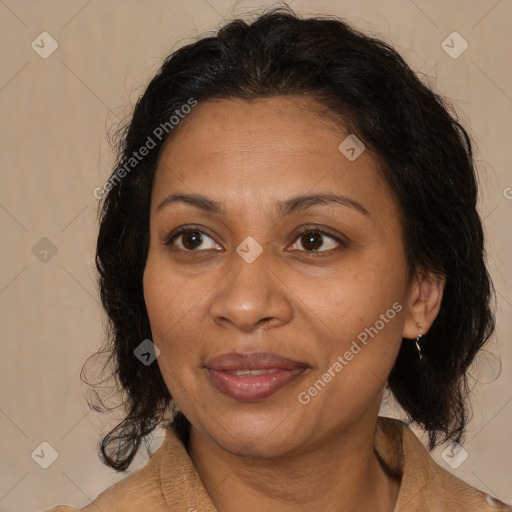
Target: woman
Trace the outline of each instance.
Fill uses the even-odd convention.
[[[337,19],[299,19],[292,11],[280,9],[265,14],[250,24],[239,20],[171,55],[143,94],[121,139],[119,161],[109,181],[94,194],[104,199],[97,252],[102,300],[111,323],[112,354],[116,375],[126,395],[127,416],[100,444],[104,462],[119,471],[127,470],[145,437],[161,424],[167,425],[165,442],[144,467],[105,491],[83,511],[292,511],[453,512],[512,510],[503,503],[462,482],[438,466],[405,423],[377,416],[387,386],[411,419],[428,434],[430,448],[447,441],[462,443],[467,420],[467,369],[493,331],[492,286],[485,266],[482,224],[476,210],[477,188],[469,137],[440,98],[422,84],[394,49],[355,30]]]

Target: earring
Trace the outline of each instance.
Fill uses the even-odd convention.
[[[419,334],[416,339],[416,345],[418,352],[419,356],[419,360],[421,361],[423,357],[422,353],[421,352],[420,341],[422,336],[423,335]]]

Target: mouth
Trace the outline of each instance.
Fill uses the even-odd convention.
[[[290,385],[309,369],[309,365],[283,357],[273,353],[263,352],[254,352],[249,354],[232,353],[222,354],[206,362],[205,367],[209,376],[211,384],[219,391],[230,398],[241,401],[254,401],[263,399]]]

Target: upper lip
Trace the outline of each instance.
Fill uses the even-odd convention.
[[[309,366],[304,363],[289,359],[274,353],[269,352],[233,353],[225,353],[208,360],[205,364],[205,368],[221,371],[251,370],[264,369],[286,369],[305,368]]]

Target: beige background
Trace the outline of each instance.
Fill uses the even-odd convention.
[[[104,468],[96,456],[96,440],[107,419],[88,411],[78,373],[87,355],[101,344],[103,316],[98,299],[93,261],[97,225],[94,189],[104,183],[113,159],[104,134],[124,117],[163,58],[173,49],[222,23],[223,18],[272,3],[255,1],[234,3],[230,0],[189,0],[185,1],[85,0],[0,0],[1,63],[0,68],[1,144],[0,227],[1,231],[0,300],[2,340],[0,418],[0,511],[36,511],[61,503],[81,507],[122,476]],[[482,194],[481,207],[488,239],[489,263],[498,294],[498,331],[474,370],[475,408],[464,448],[470,456],[457,470],[441,459],[442,446],[432,454],[442,466],[471,484],[512,503],[512,343],[512,276],[510,224],[512,209],[512,181],[510,150],[512,103],[512,73],[510,63],[512,4],[511,0],[327,0],[293,1],[289,4],[303,14],[336,14],[395,45],[414,69],[427,75],[434,89],[451,100],[475,140]],[[444,51],[440,43],[455,30],[470,44],[467,50],[455,60]],[[49,469],[42,469],[30,455],[44,440],[59,454]],[[58,49],[44,60],[30,45],[46,30],[58,43]],[[36,450],[35,460],[49,460],[50,448]],[[146,461],[142,455],[132,469]],[[398,414],[385,405],[386,414]],[[503,369],[498,377],[500,357]],[[154,437],[154,447],[162,436]]]

